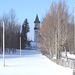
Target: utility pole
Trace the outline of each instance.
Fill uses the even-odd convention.
[[[74,54],[75,52],[75,0],[74,2]],[[75,75],[75,62],[73,62],[73,75]]]
[[[5,67],[5,29],[4,20],[3,23],[3,67]]]
[[[21,35],[20,37],[20,58],[21,56]]]
[[[20,58],[21,58],[21,30],[20,30]],[[22,28],[21,28],[22,29]]]
[[[74,2],[74,51],[75,51],[75,2]],[[75,53],[75,52],[74,52]]]

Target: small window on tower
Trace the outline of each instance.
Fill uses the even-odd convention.
[[[37,32],[39,31],[35,31],[35,34],[39,33]]]

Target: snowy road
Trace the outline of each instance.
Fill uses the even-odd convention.
[[[49,60],[49,59],[44,56],[39,52],[34,50],[33,51],[27,50],[29,51],[25,50],[27,51],[22,51],[22,56],[20,59],[19,52],[18,50],[16,54],[8,55],[6,53],[5,58],[6,56],[5,61],[6,67],[4,67],[2,66],[3,60],[2,61],[2,56],[0,53],[0,75],[72,75],[72,70],[71,69],[62,67]]]

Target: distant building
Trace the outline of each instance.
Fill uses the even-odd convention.
[[[40,22],[38,16],[37,14],[34,22],[34,41],[36,44],[36,48],[38,46],[39,40],[39,34],[40,26]]]

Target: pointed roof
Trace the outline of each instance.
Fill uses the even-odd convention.
[[[37,14],[34,22],[35,23],[40,23],[38,16]]]

